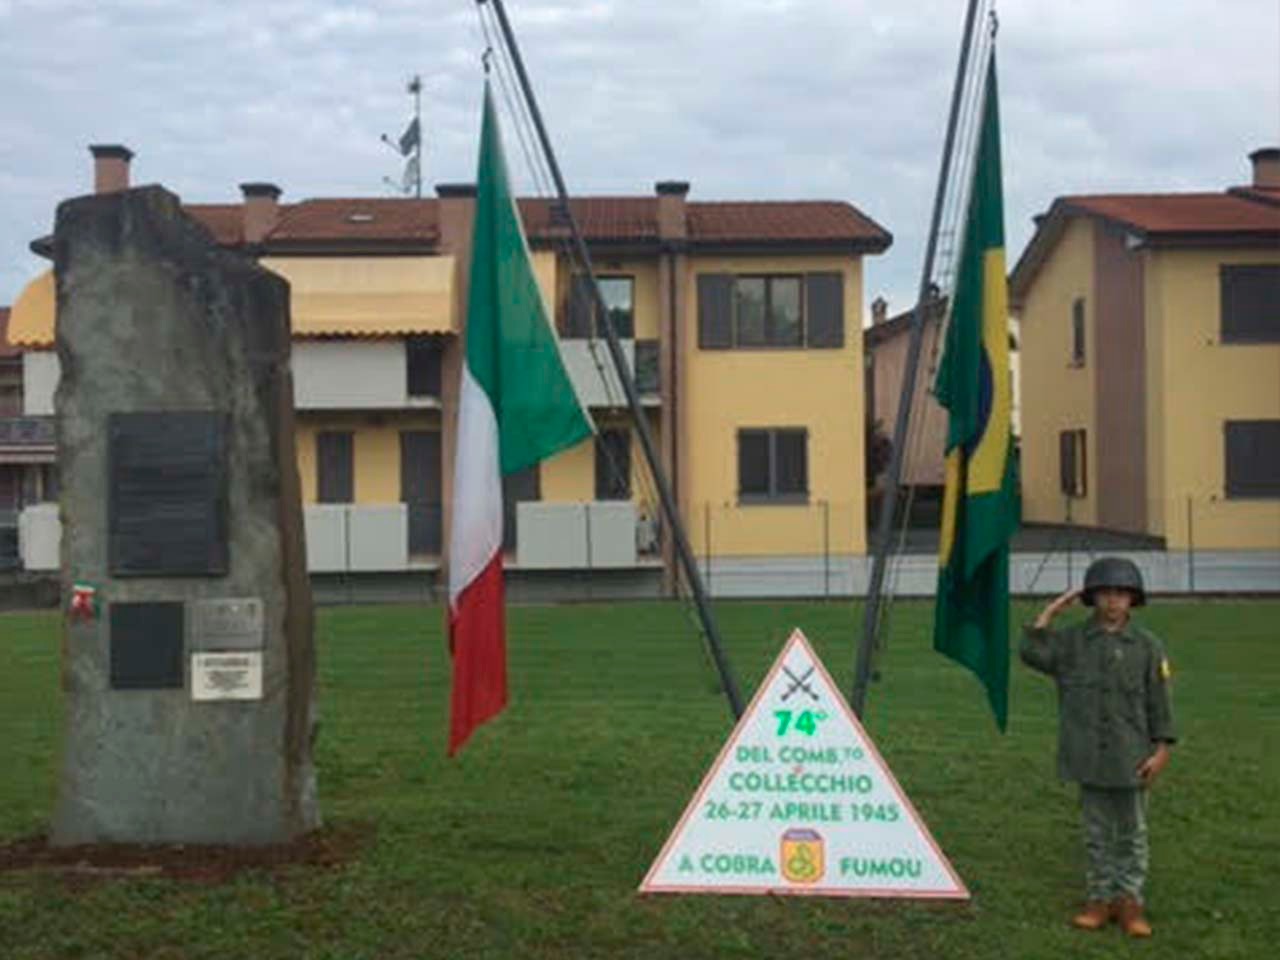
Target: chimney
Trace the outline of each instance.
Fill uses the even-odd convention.
[[[250,182],[239,185],[243,196],[243,229],[244,241],[248,244],[258,244],[264,241],[267,236],[277,225],[279,218],[279,198],[282,192],[278,186],[264,182]]]
[[[872,321],[873,325],[878,325],[884,323],[887,319],[887,312],[888,304],[884,297],[881,296],[872,301],[871,307]]]
[[[438,203],[438,225],[441,251],[456,255],[469,249],[477,190],[476,183],[440,183],[435,186]],[[465,287],[465,271],[461,275]]]
[[[654,185],[658,201],[657,222],[659,239],[684,241],[687,237],[686,196],[690,188],[689,181],[659,181]]]
[[[1260,189],[1280,189],[1280,147],[1271,147],[1255,150],[1248,156],[1252,164],[1253,180],[1252,187]]]
[[[96,144],[89,147],[94,160],[94,193],[99,194],[123,191],[130,188],[130,162],[134,153],[125,146],[116,144]]]

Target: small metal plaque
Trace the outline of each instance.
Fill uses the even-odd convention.
[[[109,558],[111,574],[117,577],[226,575],[228,568],[227,468],[226,447],[229,419],[224,413],[198,412],[120,413],[109,415]]]
[[[191,656],[192,700],[197,701],[240,700],[261,700],[263,693],[262,653],[258,651],[228,653],[196,653]]]
[[[204,651],[227,650],[261,650],[264,645],[263,599],[250,597],[195,601],[192,605],[192,649]]]
[[[114,689],[181,689],[184,685],[184,605],[178,601],[152,603],[113,603],[110,607],[110,686]]]

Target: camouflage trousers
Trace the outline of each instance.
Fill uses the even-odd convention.
[[[1128,896],[1142,902],[1149,860],[1147,825],[1147,790],[1140,788],[1103,788],[1081,785],[1081,802],[1086,860],[1087,898],[1092,901],[1110,901],[1121,896]]]

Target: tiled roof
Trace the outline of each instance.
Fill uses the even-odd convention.
[[[1280,190],[1249,187],[1214,193],[1076,195],[1057,197],[1044,217],[1038,218],[1036,229],[1009,276],[1010,305],[1016,310],[1072,217],[1096,217],[1118,225],[1133,233],[1138,243],[1156,246],[1221,244],[1280,245]]]
[[[686,204],[689,241],[696,244],[773,243],[854,244],[876,251],[885,249],[893,239],[888,232],[848,203],[835,201],[773,201],[769,202],[699,202]],[[439,203],[438,199],[370,198],[321,198],[281,206],[279,222],[267,237],[267,245],[348,242],[388,242],[433,243],[439,239]],[[569,201],[576,220],[587,241],[644,243],[658,240],[658,202],[656,197],[601,196],[576,198]],[[190,204],[185,208],[212,231],[218,242],[232,246],[243,242],[243,208],[237,204]],[[557,222],[552,199],[522,197],[518,202],[528,237],[544,241],[567,236],[567,223]]]
[[[1280,233],[1280,209],[1231,193],[1187,193],[1183,194],[1154,194],[1075,196],[1061,197],[1055,204],[1061,203],[1068,213],[1094,214],[1150,235],[1201,233]]]
[[[1274,206],[1280,206],[1280,187],[1239,186],[1229,189],[1230,194]]]
[[[863,242],[884,250],[893,239],[887,231],[848,203],[832,201],[760,201],[756,202],[702,202],[688,204],[688,225],[690,238],[703,242]]]
[[[243,240],[243,207],[238,204],[184,204],[183,209],[210,230],[217,242],[226,245],[239,245]]]
[[[583,197],[570,200],[570,208],[585,239],[597,241],[654,241],[658,237],[656,199],[647,197]],[[557,204],[549,199],[535,198],[520,198],[518,204],[525,231],[530,238],[543,239],[566,235],[568,222],[558,224],[553,222],[552,211]]]
[[[383,241],[432,242],[439,238],[438,202],[433,199],[383,198],[323,198],[306,200],[290,205],[282,205],[280,219],[267,242]]]

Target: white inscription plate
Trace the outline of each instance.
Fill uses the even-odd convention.
[[[197,701],[238,700],[260,700],[263,694],[262,652],[258,651],[215,653],[192,653],[191,670],[192,700]]]

